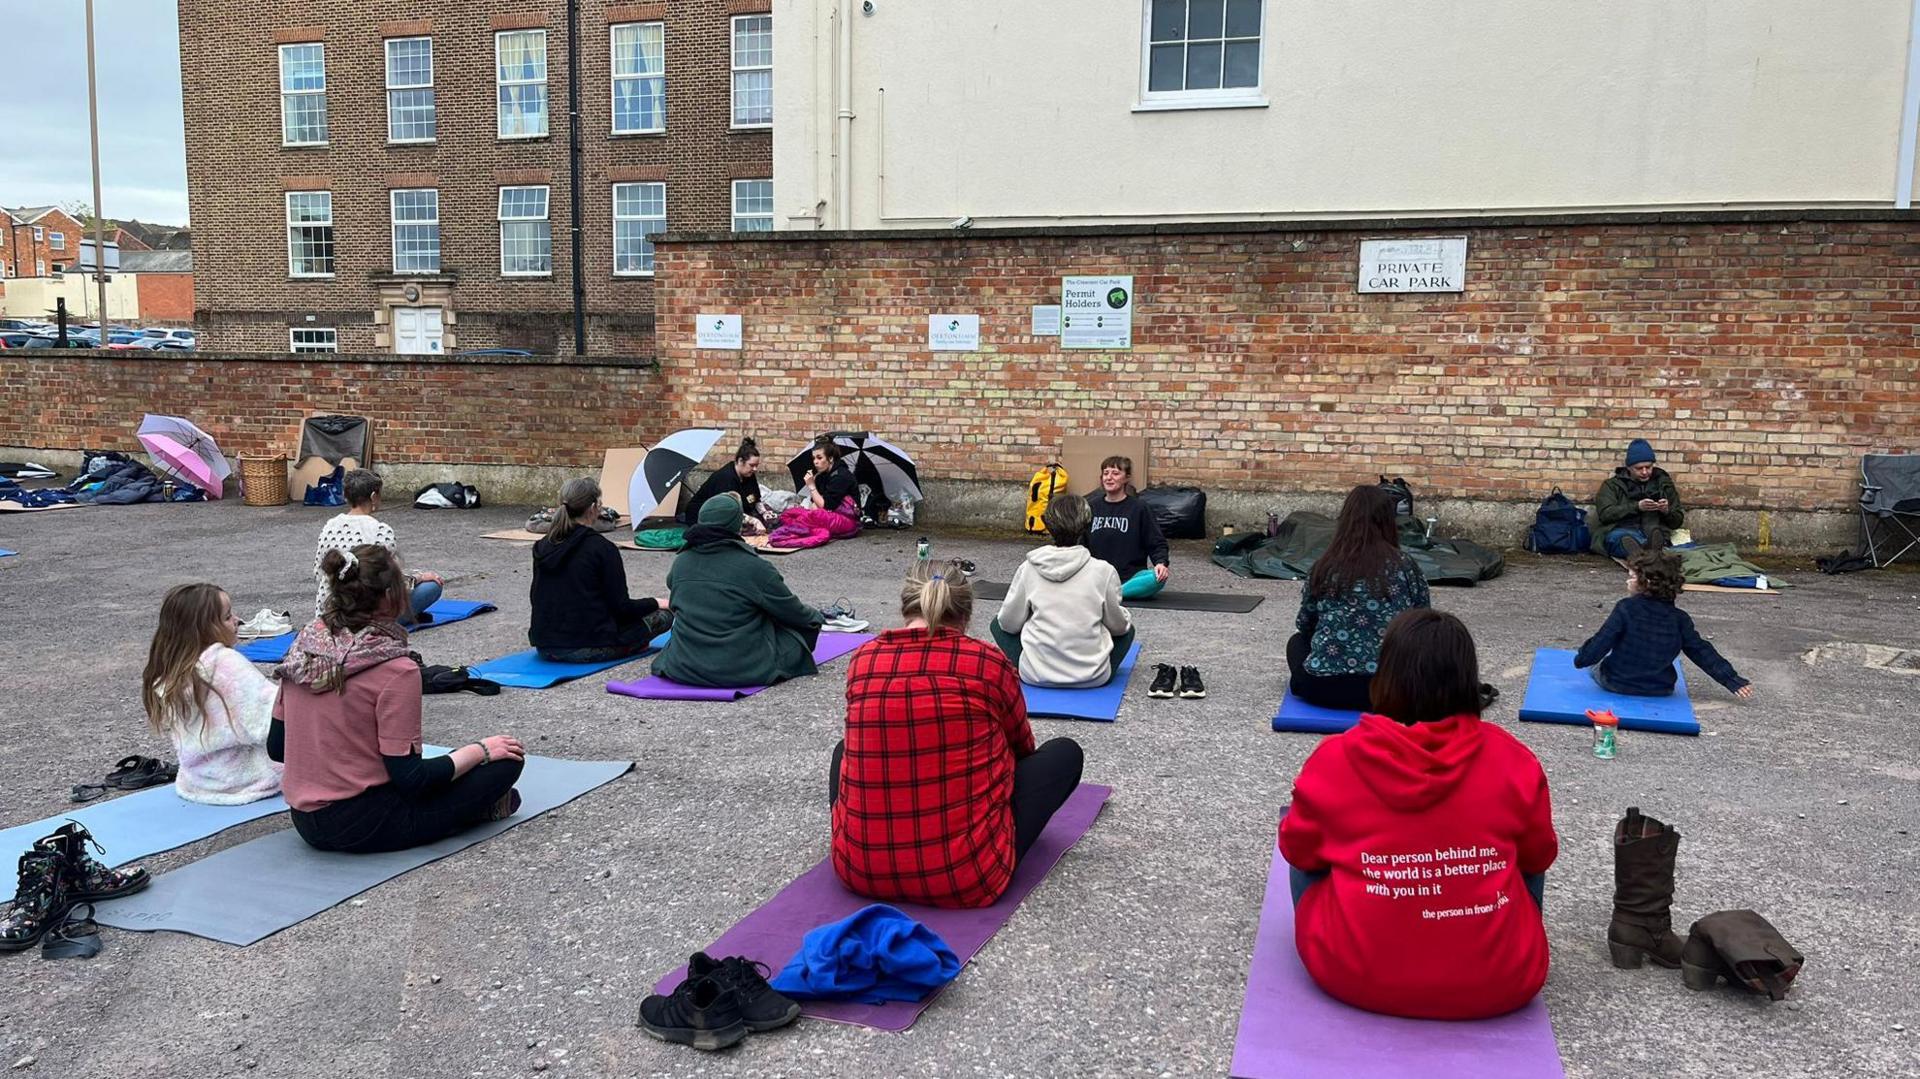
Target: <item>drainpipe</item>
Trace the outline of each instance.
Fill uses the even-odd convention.
[[[588,355],[585,315],[585,286],[583,248],[583,210],[581,196],[582,149],[578,36],[579,30],[579,0],[568,0],[569,152],[573,326],[576,357]]]
[[[852,179],[851,144],[854,114],[852,110],[852,0],[840,0],[838,6],[839,20],[837,49],[836,128],[837,163],[835,196],[838,207],[838,225],[843,229],[854,228],[851,201]]]
[[[1916,127],[1920,125],[1920,0],[1914,0],[1909,23],[1909,43],[1894,204],[1896,208],[1907,209],[1911,207],[1915,175],[1917,134]]]

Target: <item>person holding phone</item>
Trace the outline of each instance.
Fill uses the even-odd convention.
[[[1643,548],[1657,550],[1668,544],[1670,533],[1683,525],[1685,514],[1676,485],[1668,473],[1656,466],[1656,456],[1648,440],[1637,438],[1629,443],[1623,465],[1602,485],[1595,499],[1596,538],[1610,557],[1625,558]]]

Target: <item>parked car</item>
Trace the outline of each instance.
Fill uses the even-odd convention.
[[[148,328],[141,331],[142,336],[158,343],[149,347],[166,347],[192,349],[197,346],[196,332],[190,329],[174,328]]]
[[[5,330],[0,332],[0,349],[17,349],[27,347],[29,339],[36,335],[20,330]]]
[[[31,335],[24,347],[31,349],[63,348],[72,349],[92,349],[94,345],[71,334],[63,344],[57,335]]]
[[[38,330],[43,324],[33,320],[13,318],[0,318],[0,331],[23,331],[30,332]]]

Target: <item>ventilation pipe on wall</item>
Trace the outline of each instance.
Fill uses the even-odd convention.
[[[836,55],[836,159],[834,199],[838,206],[834,217],[838,228],[848,229],[854,228],[851,205],[852,175],[851,146],[853,118],[852,35],[853,0],[840,0],[836,6],[837,32]]]
[[[1920,125],[1920,0],[1914,0],[1909,23],[1909,48],[1906,73],[1905,94],[1902,113],[1894,206],[1905,210],[1911,207],[1915,176],[1917,129]]]

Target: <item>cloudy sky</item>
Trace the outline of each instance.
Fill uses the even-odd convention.
[[[96,0],[95,13],[104,215],[167,224],[188,223],[176,6],[171,0]],[[10,79],[14,91],[0,95],[0,205],[21,206],[92,202],[83,0],[0,0],[6,38],[20,47],[11,51],[11,66],[27,65],[33,73],[25,83]]]

